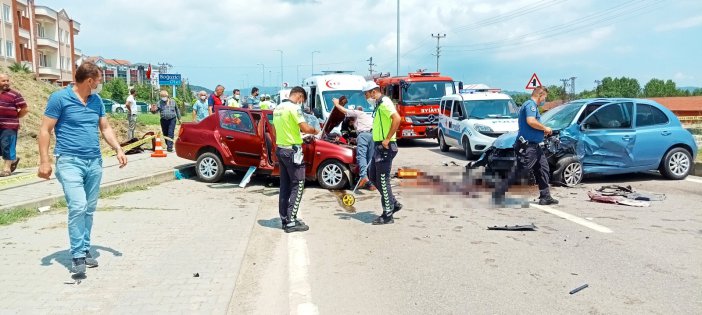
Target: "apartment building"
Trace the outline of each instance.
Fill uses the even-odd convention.
[[[0,12],[0,63],[8,66],[16,62],[24,64],[36,75],[38,79],[62,85],[66,85],[72,81],[77,62],[82,58],[82,52],[75,48],[75,37],[80,33],[80,23],[71,19],[65,10],[57,11],[49,7],[35,5],[35,0],[0,0],[1,7]]]
[[[144,63],[132,63],[128,60],[104,58],[100,56],[84,56],[83,60],[95,63],[99,67],[103,69],[103,78],[105,82],[118,78],[128,82],[129,87],[136,84],[149,83],[148,79],[146,77],[146,72],[149,65]]]

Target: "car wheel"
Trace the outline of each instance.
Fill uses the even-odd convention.
[[[659,169],[659,170],[664,177],[675,180],[682,180],[688,176],[692,169],[692,159],[690,153],[686,150],[682,148],[674,148],[667,152]]]
[[[450,148],[451,147],[446,144],[444,137],[442,133],[439,133],[438,141],[441,153],[442,152],[448,152]]]
[[[581,182],[583,178],[583,169],[582,164],[576,157],[572,156],[567,156],[562,158],[558,161],[556,167],[556,171],[552,175],[553,181],[562,185],[569,187],[575,186]]]
[[[343,164],[335,160],[329,160],[324,162],[318,167],[317,174],[317,179],[321,187],[325,189],[334,190],[339,190],[344,188],[347,184],[348,180],[346,174],[348,174],[348,168]]]
[[[119,114],[120,114],[124,113],[124,109],[120,107],[116,108],[115,112]]]
[[[464,154],[467,160],[472,160],[474,159],[474,155],[471,148],[469,139],[465,137],[464,137],[462,143],[463,141],[463,144]]]
[[[196,172],[199,179],[204,182],[210,183],[214,183],[219,181],[225,172],[225,168],[220,157],[216,154],[211,152],[205,152],[198,157],[195,167],[196,167]]]

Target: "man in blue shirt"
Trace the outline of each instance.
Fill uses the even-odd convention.
[[[74,85],[53,93],[49,98],[40,129],[39,140],[40,165],[38,171],[38,177],[49,180],[52,172],[52,166],[49,152],[51,133],[55,131],[56,141],[54,153],[56,160],[56,176],[63,188],[68,207],[68,228],[70,243],[70,252],[72,256],[72,273],[85,274],[86,266],[97,267],[98,263],[90,253],[92,223],[98,200],[102,173],[102,155],[97,130],[99,129],[107,143],[115,150],[121,168],[127,165],[127,158],[105,116],[105,110],[101,99],[98,95],[102,87],[102,70],[93,63],[84,61],[76,71]]]
[[[545,205],[558,204],[558,201],[553,198],[550,194],[549,183],[549,175],[550,171],[548,162],[540,145],[544,140],[544,136],[552,134],[552,129],[542,124],[540,121],[541,116],[538,108],[545,103],[548,93],[546,88],[541,86],[534,89],[530,100],[526,101],[520,108],[518,120],[519,129],[518,133],[517,140],[514,146],[516,155],[516,163],[512,168],[506,180],[499,184],[493,194],[493,198],[496,204],[500,205],[504,203],[505,194],[509,186],[516,180],[527,176],[532,170],[540,190],[539,205]]]

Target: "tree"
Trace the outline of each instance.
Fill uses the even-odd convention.
[[[566,92],[562,86],[552,85],[551,85],[547,87],[547,88],[549,92],[547,96],[547,100],[545,101],[549,102],[557,100],[566,100],[567,96]]]
[[[641,88],[637,80],[633,78],[629,78],[625,77],[617,78],[606,77],[602,79],[601,88],[601,96],[610,98],[615,97],[624,97],[631,98],[638,97],[641,93]]]
[[[654,78],[644,85],[643,97],[661,97],[666,96],[666,83],[662,80]]]
[[[511,96],[517,106],[521,106],[523,103],[530,99],[530,94],[526,93],[519,93]]]
[[[14,62],[11,66],[10,64],[9,70],[15,73],[23,73],[27,74],[32,72],[32,71],[26,64],[18,62]]]
[[[125,103],[128,92],[128,88],[125,81],[119,78],[115,78],[108,82],[103,84],[103,87],[100,96],[104,98],[108,98],[118,103],[123,104]]]
[[[149,84],[135,84],[133,88],[136,90],[136,99],[138,100],[142,100],[147,101],[152,104],[153,100],[152,96],[156,94],[152,90],[152,86]]]

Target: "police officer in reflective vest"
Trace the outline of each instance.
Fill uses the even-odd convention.
[[[305,167],[302,146],[303,141],[300,133],[313,134],[320,132],[306,123],[301,108],[307,97],[306,91],[300,87],[295,87],[291,90],[289,99],[275,108],[273,115],[273,123],[275,127],[277,149],[276,154],[278,158],[280,174],[279,214],[282,222],[282,228],[286,233],[306,231],[310,228],[303,222],[297,219],[297,216],[305,182]]]
[[[549,166],[540,143],[544,141],[544,136],[552,134],[552,129],[544,125],[540,121],[541,116],[538,108],[544,104],[548,94],[548,90],[544,87],[535,87],[531,99],[525,102],[520,109],[518,119],[519,131],[514,146],[516,154],[516,162],[512,168],[506,180],[499,184],[493,194],[493,200],[498,205],[503,205],[505,202],[505,194],[511,184],[519,178],[524,178],[528,175],[530,170],[532,170],[538,185],[540,193],[539,200],[539,205],[545,205],[558,204],[558,201],[551,196],[549,186]]]
[[[372,81],[368,81],[362,89],[369,104],[374,107],[372,132],[374,144],[374,154],[369,167],[368,174],[371,180],[381,194],[381,202],[383,210],[382,214],[371,223],[377,225],[389,224],[394,223],[393,215],[403,207],[395,198],[392,192],[390,183],[391,175],[392,162],[398,151],[395,136],[401,122],[401,118],[397,112],[394,104],[390,99],[382,94],[378,85]]]

